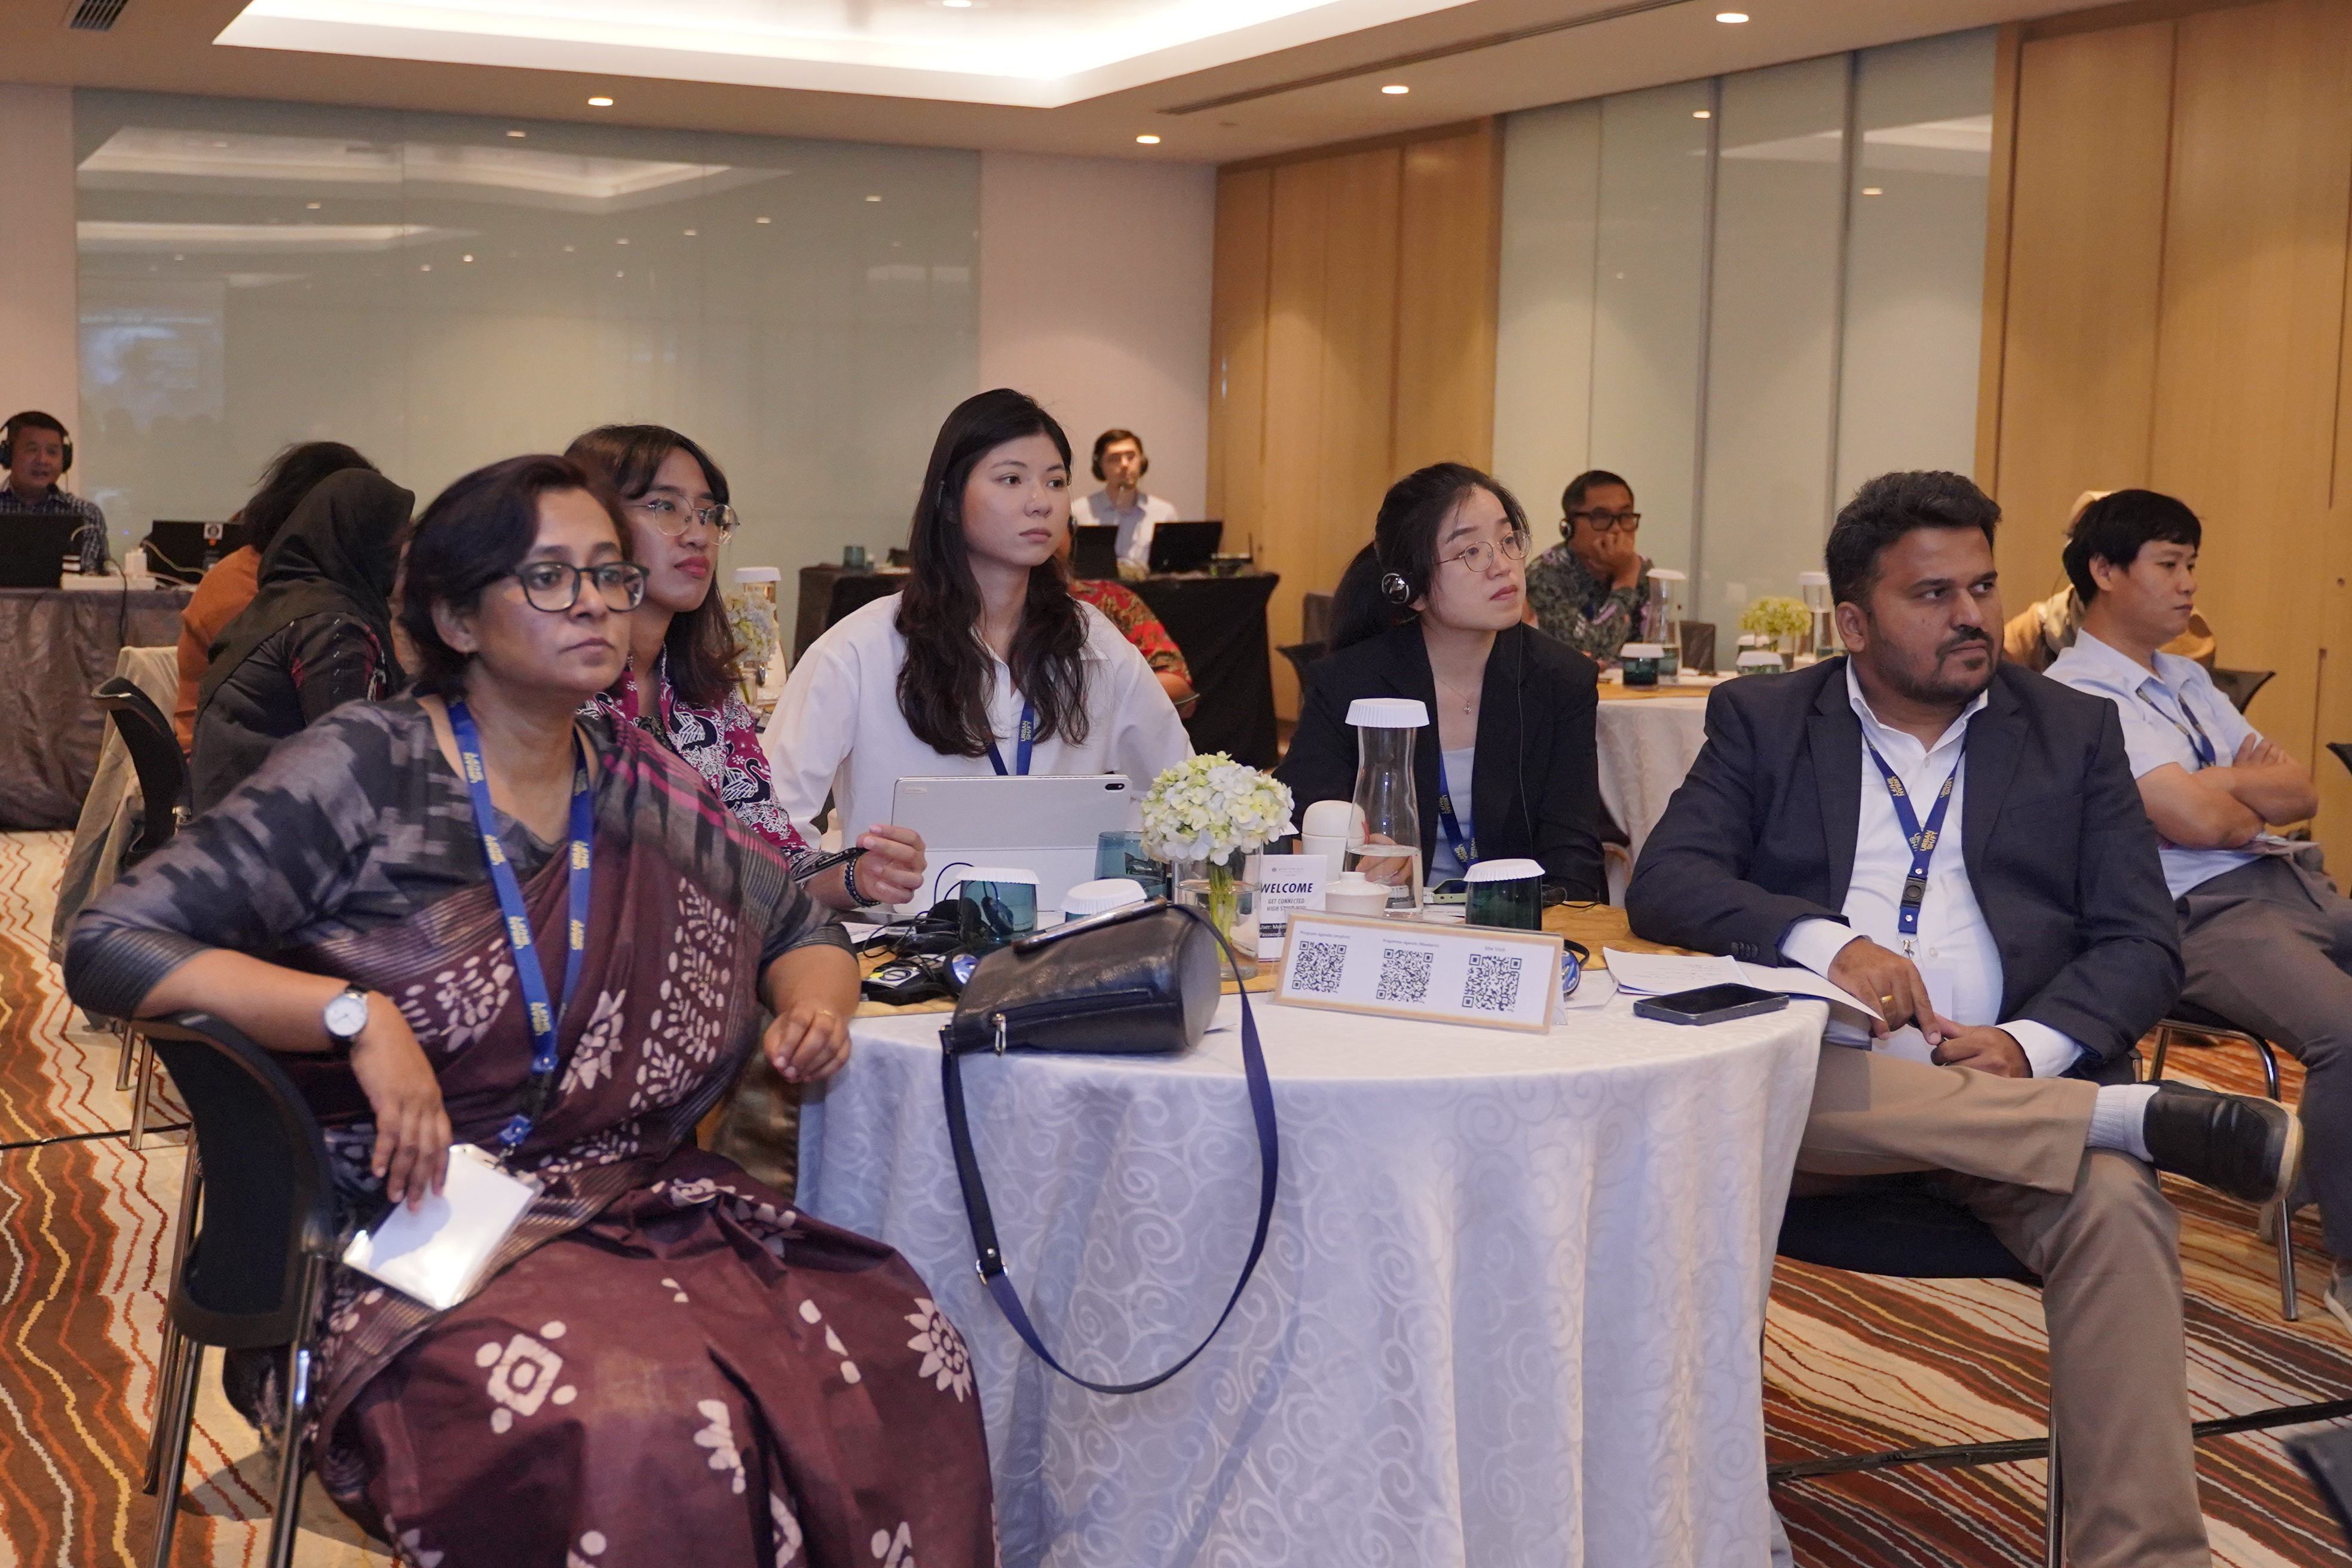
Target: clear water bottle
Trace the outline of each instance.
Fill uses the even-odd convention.
[[[1343,868],[1361,871],[1371,879],[1391,885],[1390,909],[1419,910],[1423,898],[1422,837],[1414,772],[1417,735],[1430,721],[1426,706],[1416,699],[1359,698],[1350,704],[1347,721],[1358,731],[1360,763],[1353,798],[1357,815]]]

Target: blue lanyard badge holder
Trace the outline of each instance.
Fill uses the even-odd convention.
[[[1016,767],[1009,771],[999,748],[992,736],[988,744],[988,755],[995,773],[1000,776],[1007,776],[1012,773],[1025,777],[1030,773],[1033,745],[1035,729],[1035,716],[1034,706],[1024,700],[1017,733]]]
[[[1920,822],[1902,780],[1876,749],[1865,740],[1865,746],[1882,775],[1912,856],[1902,891],[1897,925],[1906,956],[1916,956],[1920,910],[1923,906],[1934,855],[1965,756],[1957,757],[1941,787],[1924,827]]]

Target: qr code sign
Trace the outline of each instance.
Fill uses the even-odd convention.
[[[1466,1009],[1506,1015],[1513,1011],[1517,1004],[1523,960],[1515,956],[1475,954],[1470,956],[1462,1005]]]
[[[1382,1002],[1422,1003],[1426,997],[1434,955],[1434,950],[1391,948],[1383,951],[1376,999]]]
[[[1339,986],[1347,949],[1343,943],[1307,941],[1300,943],[1292,971],[1292,984],[1296,990],[1328,995],[1336,994]]]

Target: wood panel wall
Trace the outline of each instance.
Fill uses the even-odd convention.
[[[1370,533],[1381,497],[1398,476],[1436,460],[1491,463],[1500,207],[1500,135],[1489,120],[1396,138],[1230,165],[1220,171],[1217,199],[1208,480],[1209,514],[1224,519],[1229,547],[1254,538],[1263,564],[1283,576],[1269,613],[1276,644],[1299,641],[1302,595],[1329,591]],[[1286,659],[1275,660],[1278,711],[1295,717],[1297,688]]]
[[[2352,2],[2276,0],[2208,7],[2155,0],[2009,28],[1995,141],[2010,162],[1996,175],[1978,471],[2007,514],[1999,558],[2012,609],[2053,586],[2068,506],[2079,490],[2143,485],[2181,497],[2205,522],[2200,595],[2225,666],[2277,671],[2248,717],[2314,766],[2322,788],[2318,836],[2352,839],[2352,777],[2321,745],[2352,738],[2352,343],[2347,343],[2347,234],[2352,232]]]

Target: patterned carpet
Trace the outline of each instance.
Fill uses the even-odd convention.
[[[156,1505],[138,1490],[160,1332],[160,1290],[184,1155],[170,1137],[132,1154],[119,1137],[0,1151],[0,1566],[143,1563]],[[2046,1388],[2041,1308],[2033,1291],[1998,1282],[1900,1283],[1781,1265],[1767,1331],[1767,1416],[1772,1460],[1937,1443],[2034,1436],[2043,1432]],[[2311,1213],[2301,1219],[2302,1321],[2279,1319],[2272,1251],[2252,1236],[2251,1210],[2190,1187],[2168,1184],[2184,1215],[2193,1405],[2200,1418],[2352,1395],[2352,1341],[2318,1302],[2328,1268]],[[1972,1469],[1903,1470],[1794,1482],[1775,1492],[1801,1564],[1842,1568],[1932,1568],[2040,1563],[2043,1466],[2037,1462]],[[0,835],[0,1144],[123,1128],[130,1097],[115,1092],[113,1037],[72,1027],[46,942],[64,835]],[[2235,1568],[2301,1568],[2351,1563],[2317,1500],[2272,1434],[2244,1434],[2200,1446],[2202,1500],[2219,1563]],[[258,1563],[267,1540],[266,1474],[253,1436],[210,1380],[199,1411],[176,1563]],[[302,1568],[383,1565],[311,1486],[306,1493]],[[2227,1051],[2177,1050],[2172,1071],[2224,1088],[2257,1089],[2254,1064]]]

